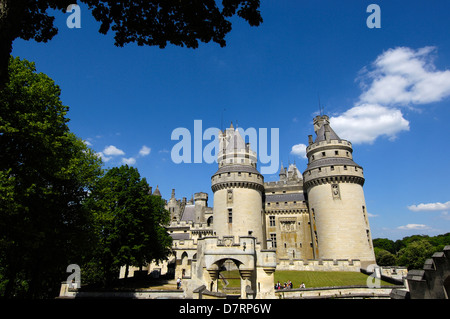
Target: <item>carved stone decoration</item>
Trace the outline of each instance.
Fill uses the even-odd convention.
[[[229,247],[231,247],[233,244],[233,238],[227,237],[223,239],[223,242],[224,246]]]
[[[227,204],[233,204],[233,191],[232,189],[228,189],[227,192]]]
[[[280,223],[280,230],[283,232],[295,232],[296,230],[296,219],[288,218],[281,218],[279,219]]]
[[[333,199],[340,199],[340,195],[339,186],[338,184],[333,184],[331,185],[332,195]]]

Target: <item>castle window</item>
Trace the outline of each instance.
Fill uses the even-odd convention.
[[[325,157],[326,155],[326,153],[324,152],[322,152],[322,156]]]
[[[238,172],[238,176],[241,176],[241,172]]]
[[[347,170],[347,166],[345,164],[344,166],[344,170]]]
[[[314,160],[314,155],[312,155],[311,159]]]
[[[331,170],[334,170],[334,166],[331,166]]]
[[[285,202],[285,205],[289,204],[287,203],[289,202]]]
[[[269,216],[269,225],[271,226],[275,226],[275,216]]]
[[[335,155],[339,155],[339,152],[337,151],[335,151]]]
[[[275,248],[277,248],[277,245],[276,234],[270,234],[271,239],[272,243],[272,247]]]
[[[232,221],[232,209],[228,209],[228,223],[230,223],[231,225]]]

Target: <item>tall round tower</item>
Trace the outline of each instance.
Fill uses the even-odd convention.
[[[249,143],[246,144],[238,130],[232,126],[220,134],[220,148],[218,156],[218,160],[219,170],[211,177],[212,187],[214,194],[213,219],[213,231],[218,237],[229,236],[234,236],[236,241],[241,236],[252,236],[256,237],[256,241],[265,246],[264,215],[263,209],[264,177],[257,171],[256,166],[257,160],[256,153],[250,149]]]
[[[339,138],[330,126],[328,115],[314,117],[314,129],[317,136],[313,143],[312,136],[309,136],[309,144],[307,148],[308,166],[303,174],[304,180],[304,188],[307,194],[312,226],[318,250],[318,259],[359,259],[363,268],[375,263],[375,259],[363,190],[364,179],[362,167],[354,162],[352,156],[352,144],[348,141]]]

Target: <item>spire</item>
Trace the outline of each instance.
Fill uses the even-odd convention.
[[[283,164],[281,161],[281,165],[279,175],[280,181],[282,181],[286,180],[286,170],[283,166]]]
[[[280,176],[283,175],[285,176],[286,174],[286,172],[282,162],[281,161],[280,173],[279,174]]]
[[[314,142],[316,143],[321,141],[330,140],[340,140],[339,136],[335,133],[333,129],[331,128],[329,118],[326,114],[321,116],[316,116],[313,121],[314,125],[314,130],[317,136]]]
[[[154,196],[158,196],[161,197],[161,194],[159,190],[159,187],[158,184],[154,192],[153,193]]]
[[[234,129],[234,127],[232,121],[231,122],[230,128],[233,129]]]

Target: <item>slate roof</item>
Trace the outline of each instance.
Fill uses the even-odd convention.
[[[257,169],[252,166],[248,165],[227,165],[220,168],[219,169],[214,175],[219,174],[221,174],[231,172],[242,172],[251,173],[260,174]]]
[[[330,133],[330,139],[333,140],[341,140],[339,137],[331,127],[329,124],[325,124],[321,126],[317,133],[317,137],[316,138],[315,143],[326,140],[325,137],[325,129],[328,129]]]
[[[194,221],[195,219],[195,205],[186,205],[181,218],[181,221]]]
[[[187,232],[185,233],[176,233],[168,234],[175,240],[185,240],[189,239],[189,233]]]
[[[285,202],[300,201],[304,201],[305,199],[304,194],[302,193],[289,193],[287,194],[266,194],[266,202]]]
[[[344,165],[361,167],[352,160],[352,159],[340,157],[335,157],[331,158],[325,158],[316,160],[309,164],[308,163],[307,169],[311,169],[325,166],[336,165]]]

